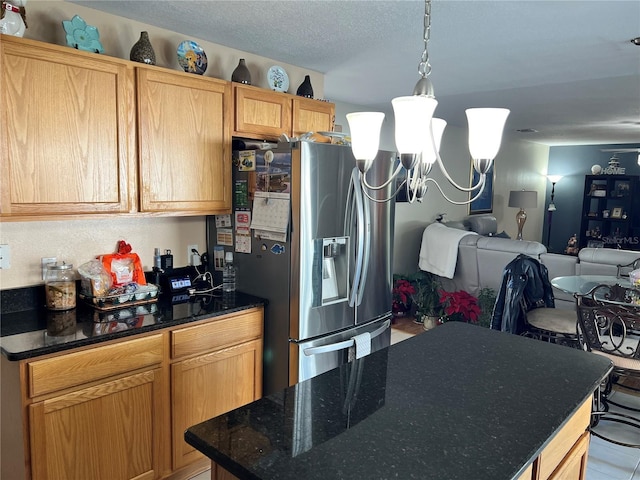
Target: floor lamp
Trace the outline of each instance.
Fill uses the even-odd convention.
[[[519,191],[511,191],[510,193],[508,206],[518,208],[520,209],[516,216],[516,220],[518,228],[517,240],[523,240],[522,234],[522,230],[527,218],[525,208],[533,208],[537,206],[537,191],[531,191],[521,190]]]
[[[552,218],[553,214],[556,210],[556,207],[554,203],[555,185],[562,177],[561,175],[547,175],[548,180],[552,183],[552,188],[549,206],[548,207],[548,220],[547,243],[547,248],[550,249],[550,243],[552,222]]]

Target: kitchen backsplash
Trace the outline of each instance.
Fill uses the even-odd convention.
[[[39,222],[3,222],[0,226],[0,243],[9,245],[11,249],[11,265],[9,269],[0,270],[0,289],[4,290],[43,284],[41,265],[41,257],[56,257],[59,262],[63,261],[73,264],[75,268],[98,255],[115,252],[118,240],[125,240],[140,257],[145,271],[152,269],[154,248],[160,248],[163,253],[167,248],[172,251],[175,266],[188,265],[187,246],[197,244],[204,253],[206,243],[205,216],[191,217],[107,217],[100,219]]]

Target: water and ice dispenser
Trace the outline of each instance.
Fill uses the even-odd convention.
[[[331,237],[316,240],[316,260],[314,276],[315,281],[314,284],[314,305],[321,306],[348,300],[349,262],[349,237]]]

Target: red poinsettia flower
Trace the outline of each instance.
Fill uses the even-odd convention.
[[[396,281],[394,287],[392,291],[394,302],[404,304],[402,305],[406,305],[410,302],[411,297],[416,291],[414,285],[407,280],[401,279]]]
[[[477,323],[481,312],[477,298],[465,291],[448,292],[441,289],[440,294],[440,302],[444,307],[444,311],[447,316],[462,318],[465,322]]]

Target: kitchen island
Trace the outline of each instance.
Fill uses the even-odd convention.
[[[586,352],[462,323],[451,322],[242,407],[188,428],[184,440],[213,460],[214,473],[222,472],[221,467],[239,479],[386,479],[391,478],[491,480],[545,478],[583,478],[589,437],[587,429],[592,394],[612,369],[608,360]],[[575,476],[559,476],[560,468],[576,470]]]

